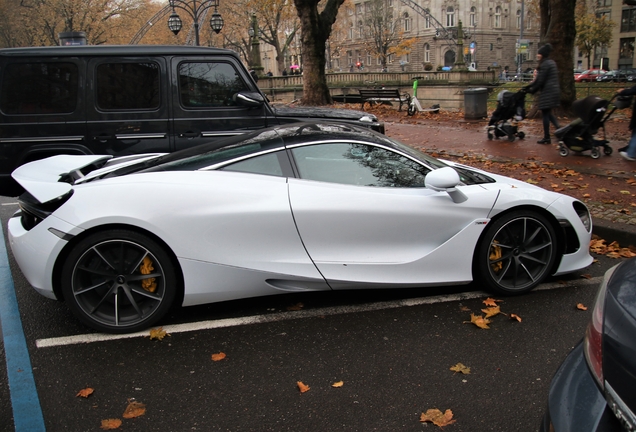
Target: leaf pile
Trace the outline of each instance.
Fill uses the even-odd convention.
[[[610,258],[630,258],[636,256],[636,247],[630,246],[627,248],[621,248],[618,242],[615,241],[607,245],[604,239],[597,238],[591,240],[590,245],[590,251],[597,254],[606,256]]]
[[[464,321],[464,323],[468,323],[473,324],[478,327],[482,329],[489,329],[492,321],[488,319],[500,314],[507,316],[512,320],[515,320],[521,323],[522,319],[516,314],[507,314],[501,311],[500,307],[497,303],[503,301],[498,299],[488,298],[482,301],[488,307],[480,310],[485,314],[484,316],[471,313],[471,317],[470,321]]]

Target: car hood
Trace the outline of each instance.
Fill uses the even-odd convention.
[[[343,109],[339,109],[312,107],[275,106],[272,106],[273,111],[277,117],[288,117],[292,118],[296,117],[309,118],[332,119],[336,120],[340,119],[353,120],[359,120],[366,119],[366,121],[377,121],[377,116],[362,111]]]

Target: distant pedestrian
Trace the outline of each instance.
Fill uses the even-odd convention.
[[[288,74],[286,69],[283,69],[282,74],[282,76],[287,76]]]
[[[629,142],[627,146],[619,149],[619,154],[625,159],[631,161],[636,161],[636,107],[632,107],[632,116],[630,121],[629,128],[632,134]],[[633,87],[619,91],[617,94],[619,96],[632,96],[636,95],[636,85]]]
[[[558,70],[555,62],[549,56],[553,49],[551,44],[547,43],[538,49],[537,55],[538,63],[536,79],[530,84],[522,89],[531,94],[539,92],[538,107],[542,113],[544,137],[536,143],[543,144],[551,144],[549,128],[551,122],[557,129],[561,127],[551,110],[560,105],[560,89],[558,77]]]

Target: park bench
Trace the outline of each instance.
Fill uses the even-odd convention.
[[[404,104],[408,106],[412,97],[409,94],[405,93],[400,94],[399,89],[360,89],[359,92],[361,100],[361,108],[363,111],[365,102],[399,102],[399,109],[401,112],[402,105]]]

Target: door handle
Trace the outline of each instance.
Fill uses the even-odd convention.
[[[195,138],[200,136],[200,133],[198,132],[193,132],[187,131],[189,132],[180,133],[179,136],[181,138]]]
[[[104,142],[105,142],[109,140],[115,139],[115,136],[103,134],[99,134],[101,135],[98,135],[93,138],[95,141]]]

